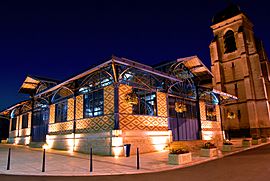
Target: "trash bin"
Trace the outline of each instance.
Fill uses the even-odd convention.
[[[130,150],[131,144],[124,144],[125,157],[129,157],[130,155]]]

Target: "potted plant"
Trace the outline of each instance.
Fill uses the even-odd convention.
[[[191,152],[188,152],[190,151],[184,148],[179,148],[177,149],[171,149],[168,156],[168,163],[172,165],[178,165],[188,163],[192,161],[192,156]]]
[[[229,141],[227,140],[223,142],[222,151],[227,152],[232,151],[233,144]]]
[[[204,144],[200,151],[200,156],[205,157],[214,157],[218,155],[218,150],[216,146],[212,143],[210,142],[208,142]]]
[[[252,135],[252,145],[257,145],[261,144],[262,140],[261,142],[261,138],[256,135]]]
[[[248,139],[244,138],[242,141],[242,147],[250,147],[252,143],[250,139]]]
[[[261,142],[264,143],[268,142],[268,140],[267,136],[263,135],[261,137]]]

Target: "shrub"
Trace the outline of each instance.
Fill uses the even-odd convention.
[[[229,141],[225,140],[223,143],[223,145],[234,145]]]
[[[252,135],[252,139],[255,140],[261,139],[260,138],[260,137],[256,135]]]
[[[189,153],[189,150],[185,148],[180,148],[176,149],[172,149],[170,150],[170,154],[182,154]]]
[[[207,149],[216,148],[215,144],[211,143],[212,142],[208,142],[204,144],[202,148],[205,149]]]

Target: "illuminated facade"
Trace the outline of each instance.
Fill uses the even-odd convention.
[[[263,136],[270,136],[270,114],[269,107],[270,87],[269,61],[261,41],[256,38],[253,31],[253,24],[245,13],[241,11],[239,7],[235,5],[228,6],[228,8],[214,16],[212,28],[214,34],[214,38],[210,45],[211,59],[212,64],[211,69],[214,76],[213,83],[214,88],[221,91],[227,92],[238,97],[238,101],[226,103],[222,109],[222,116],[225,130],[230,131],[231,135],[236,137],[241,136],[248,136],[252,135]]]
[[[172,141],[200,140],[210,140],[215,139],[222,140],[222,135],[220,115],[220,99],[236,99],[236,97],[211,89],[212,74],[203,64],[198,57],[193,56],[162,64],[152,67],[123,58],[114,57],[100,65],[67,80],[62,82],[36,77],[27,76],[19,92],[29,94],[31,98],[15,105],[3,111],[2,115],[10,116],[10,122],[9,143],[32,145],[46,143],[48,148],[62,149],[71,151],[88,152],[91,146],[95,154],[108,155],[123,155],[123,144],[131,144],[131,154],[135,153],[136,148],[139,147],[141,153],[162,150]]]

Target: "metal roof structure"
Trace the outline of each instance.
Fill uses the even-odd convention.
[[[197,56],[192,56],[188,57],[177,59],[177,62],[182,63],[189,69],[191,73],[195,75],[195,76],[201,80],[211,79],[213,78],[213,74],[211,72],[203,63]]]
[[[0,115],[6,116],[9,115],[12,110],[25,104],[31,101],[29,100],[26,100],[19,102],[1,111],[0,110]]]
[[[126,65],[143,71],[169,79],[173,81],[176,81],[181,82],[182,80],[176,77],[171,75],[157,70],[147,65],[136,62],[125,58],[121,58],[114,56],[111,59],[101,64],[71,78],[44,91],[34,96],[37,97],[38,97],[49,92],[51,92],[55,90],[72,82],[96,71],[102,68],[110,65],[114,63],[120,64],[122,65]]]
[[[30,94],[31,94],[35,93],[38,88],[38,86],[42,84],[43,83],[48,83],[54,85],[56,85],[59,81],[46,78],[36,76],[32,76],[28,75],[25,79],[22,85],[19,90],[19,93]]]

